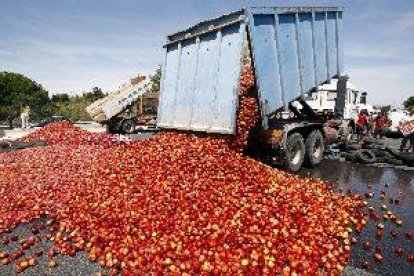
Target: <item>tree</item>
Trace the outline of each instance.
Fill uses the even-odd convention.
[[[150,80],[152,83],[152,91],[157,92],[161,91],[160,90],[160,84],[162,71],[160,66],[156,71],[154,75],[150,76]]]
[[[414,96],[411,96],[405,100],[403,104],[406,109],[414,108]]]
[[[4,72],[0,72],[0,113],[2,117],[7,116],[19,116],[20,108],[23,104],[28,104],[31,109],[31,119],[37,119],[46,115],[49,115],[53,112],[48,93],[42,86],[24,75],[17,73],[2,71]]]
[[[54,103],[63,102],[61,103],[68,102],[70,101],[69,95],[65,93],[61,93],[63,94],[56,94],[51,97],[51,101]]]
[[[380,110],[381,110],[382,113],[387,114],[388,114],[391,109],[391,105],[385,105],[387,106],[382,106]]]
[[[72,121],[83,121],[91,119],[89,115],[86,111],[86,107],[95,101],[102,98],[108,94],[101,92],[103,91],[99,87],[95,87],[89,92],[85,92],[80,95],[69,96],[66,94],[58,94],[51,97],[55,107],[55,115],[61,115],[69,117]]]

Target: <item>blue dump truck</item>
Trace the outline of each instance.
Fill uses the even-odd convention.
[[[333,78],[338,78],[338,100],[346,87],[347,78],[343,76],[342,9],[337,7],[251,7],[209,20],[204,21],[184,30],[168,36],[165,45],[157,126],[162,129],[169,129],[234,135],[236,128],[236,119],[241,73],[244,67],[249,66],[254,69],[261,118],[260,123],[251,133],[256,147],[273,161],[282,163],[290,171],[299,170],[302,165],[316,166],[321,163],[327,133],[324,129],[325,118],[315,114],[303,99],[310,92],[316,89],[320,84],[329,82]]]

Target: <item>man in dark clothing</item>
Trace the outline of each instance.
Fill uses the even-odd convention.
[[[12,129],[13,129],[13,119],[14,119],[13,115],[9,115],[7,118],[7,119],[9,123],[9,128]]]

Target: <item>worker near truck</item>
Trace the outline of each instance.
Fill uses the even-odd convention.
[[[390,125],[391,122],[386,114],[382,112],[379,112],[377,116],[374,120],[374,138],[383,138],[385,132]]]
[[[361,111],[358,116],[356,123],[357,134],[358,136],[358,140],[359,144],[363,139],[367,133],[368,129],[368,118],[366,114],[362,111]]]
[[[21,120],[22,128],[27,128],[29,127],[29,123],[30,107],[26,104],[24,104],[21,108]]]
[[[406,135],[405,134],[401,143],[400,150],[402,152],[404,151],[409,152],[413,152],[414,150],[414,131],[412,131]],[[414,120],[414,107],[413,106],[410,110],[410,114],[409,117],[404,120],[400,122],[400,126]],[[409,142],[409,146],[407,149],[407,145]]]

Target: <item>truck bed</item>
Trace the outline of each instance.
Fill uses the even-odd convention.
[[[290,102],[302,96],[322,83],[342,74],[342,9],[334,7],[257,7],[248,8],[199,23],[194,26],[169,36],[164,47],[164,57],[157,125],[161,128],[167,128],[227,134],[234,134],[244,45],[250,46],[256,79],[263,127],[268,128],[267,118],[281,108],[288,106]]]

